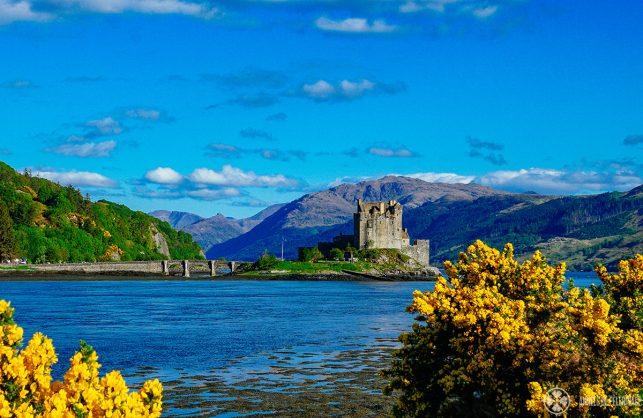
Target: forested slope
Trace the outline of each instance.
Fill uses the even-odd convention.
[[[189,234],[174,230],[170,225],[142,212],[132,210],[123,205],[105,201],[92,202],[72,186],[62,186],[45,179],[32,176],[27,172],[20,174],[5,163],[0,162],[0,258],[26,258],[31,262],[70,262],[124,260],[150,260],[167,258],[180,259],[193,259],[202,257],[202,251]]]

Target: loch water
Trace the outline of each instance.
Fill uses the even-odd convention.
[[[133,386],[150,377],[158,377],[166,386],[167,416],[235,416],[242,413],[261,412],[283,416],[278,408],[289,409],[288,398],[268,399],[259,393],[290,393],[296,403],[297,393],[319,391],[306,399],[325,404],[320,411],[324,415],[333,411],[324,408],[346,409],[339,400],[359,397],[361,392],[377,400],[368,401],[362,416],[386,415],[382,409],[371,410],[381,399],[377,370],[387,366],[391,350],[398,345],[396,337],[411,326],[414,317],[405,311],[415,289],[431,290],[434,282],[272,281],[214,280],[51,281],[20,281],[0,282],[0,298],[10,300],[15,310],[14,320],[25,329],[25,340],[38,330],[53,339],[59,361],[54,367],[54,378],[61,378],[81,338],[98,350],[103,372],[120,369]],[[568,273],[577,286],[586,287],[598,281],[593,273]],[[343,393],[332,397],[339,385]]]

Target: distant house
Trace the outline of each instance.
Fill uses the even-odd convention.
[[[407,229],[402,227],[402,217],[403,209],[401,204],[393,199],[387,202],[372,202],[366,203],[359,199],[357,205],[357,210],[354,214],[354,235],[339,235],[333,238],[332,242],[320,242],[317,247],[325,256],[329,256],[331,248],[343,249],[350,246],[358,249],[373,248],[388,248],[397,249],[414,259],[423,266],[429,267],[429,240],[415,240],[411,246],[410,239]],[[303,246],[299,252],[302,253]]]

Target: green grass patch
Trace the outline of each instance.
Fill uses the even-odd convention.
[[[356,271],[360,272],[365,271],[370,271],[374,270],[373,264],[365,261],[359,261],[355,263],[345,262],[321,261],[314,262],[308,261],[284,261],[278,260],[266,268],[262,269],[251,266],[238,274],[251,275],[260,272],[275,272],[274,274],[292,273],[293,274],[316,274],[328,272]]]

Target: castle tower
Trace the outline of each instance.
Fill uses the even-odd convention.
[[[354,215],[354,246],[361,249],[366,248],[390,248],[401,249],[409,245],[409,236],[407,231],[402,226],[402,206],[396,201],[365,203],[360,199],[357,204],[357,211]]]

